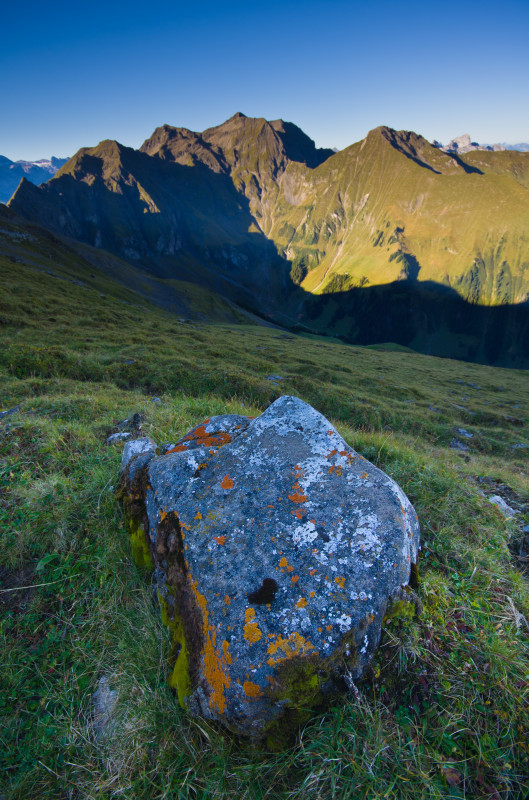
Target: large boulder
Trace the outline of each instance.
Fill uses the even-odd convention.
[[[125,444],[120,492],[138,564],[153,566],[163,618],[173,634],[175,663],[170,681],[177,691],[181,704],[194,714],[218,721],[233,731],[256,738],[275,737],[306,718],[306,712],[362,675],[379,641],[382,621],[389,602],[408,583],[419,545],[419,525],[412,505],[396,483],[348,446],[326,418],[298,398],[283,395],[256,419],[229,415],[209,419],[157,456],[151,439],[136,440]]]

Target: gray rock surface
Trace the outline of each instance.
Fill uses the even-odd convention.
[[[110,683],[109,676],[103,675],[98,682],[98,687],[92,696],[93,717],[92,722],[96,742],[101,743],[105,741],[112,736],[115,730],[115,711],[118,698],[118,690],[110,688]]]
[[[508,519],[512,518],[518,512],[513,509],[500,495],[494,495],[488,498],[489,502],[497,507],[500,512]]]
[[[113,444],[121,442],[131,438],[132,434],[129,432],[118,432],[110,435],[107,439],[107,444]]]
[[[458,450],[464,452],[468,452],[470,449],[468,445],[462,442],[456,438],[455,437],[451,440],[450,444],[450,448]]]
[[[391,598],[399,597],[417,558],[420,528],[412,505],[395,482],[348,446],[330,423],[314,409],[295,397],[282,396],[256,419],[229,415],[214,418],[193,429],[166,453],[155,457],[153,442],[145,439],[126,443],[123,455],[121,496],[133,540],[142,531],[154,568],[163,620],[170,627],[178,656],[170,682],[178,691],[180,701],[190,712],[222,723],[233,731],[257,738],[275,736],[306,719],[306,711],[362,675],[379,641],[383,616]]]

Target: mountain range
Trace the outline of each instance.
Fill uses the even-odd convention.
[[[287,326],[338,336],[347,341],[363,343],[391,341],[433,354],[521,367],[529,358],[529,152],[472,150],[463,154],[443,151],[415,133],[381,126],[343,151],[319,149],[301,129],[288,122],[249,118],[239,112],[222,124],[199,133],[167,125],[159,127],[137,151],[110,140],[79,151],[48,182],[37,187],[24,178],[8,204],[19,215],[63,235],[106,250],[159,278],[199,283],[254,312]]]
[[[0,156],[0,203],[6,203],[16,189],[22,178],[26,178],[37,186],[54,176],[58,170],[62,166],[67,162],[68,158],[61,158],[51,157],[51,159],[43,159],[36,161],[31,161],[21,160],[14,162],[4,156]]]

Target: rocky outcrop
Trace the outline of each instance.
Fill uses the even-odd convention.
[[[181,704],[192,713],[219,722],[235,732],[255,738],[276,738],[304,720],[310,710],[362,675],[378,643],[387,603],[407,585],[419,545],[419,526],[412,505],[394,481],[350,448],[324,416],[296,397],[283,396],[255,419],[231,415],[211,418],[156,456],[154,443],[147,438],[126,443],[122,463],[121,496],[137,563],[153,567],[163,619],[172,632],[175,661],[170,683],[177,691]]]
[[[469,134],[464,134],[453,139],[444,147],[435,141],[433,145],[437,146],[446,153],[463,154],[476,150],[495,151],[503,151],[507,148],[504,145],[498,144],[491,145],[481,144],[472,141]]]

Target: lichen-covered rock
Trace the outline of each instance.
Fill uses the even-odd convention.
[[[285,726],[303,722],[308,711],[343,686],[361,676],[379,641],[382,620],[389,601],[408,583],[419,545],[419,526],[412,505],[394,481],[350,448],[323,416],[298,398],[283,396],[255,420],[231,415],[208,419],[163,454],[155,457],[150,439],[128,444],[123,455],[121,493],[136,555],[143,535],[139,564],[153,563],[163,619],[173,634],[175,663],[170,682],[177,690],[181,704],[194,713],[220,722],[232,730],[256,738],[279,735]]]

